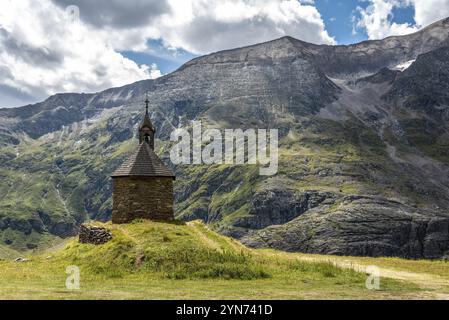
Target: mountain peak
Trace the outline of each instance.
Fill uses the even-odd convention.
[[[284,36],[274,40],[275,41],[288,41],[290,42],[299,41],[299,40],[288,35],[286,35]]]

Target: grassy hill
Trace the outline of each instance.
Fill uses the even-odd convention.
[[[20,256],[20,253],[12,249],[7,246],[0,245],[0,258],[5,259],[10,259],[15,258]]]
[[[381,279],[381,290],[372,291],[365,288],[366,276],[363,271],[363,265],[374,264],[408,270],[411,275],[421,262],[410,262],[412,266],[407,266],[404,260],[378,259],[370,261],[355,261],[348,266],[346,258],[328,257],[285,253],[272,250],[252,250],[229,238],[216,234],[201,223],[171,224],[141,221],[126,225],[113,225],[109,223],[104,225],[113,232],[114,239],[108,243],[100,246],[81,244],[75,238],[65,245],[43,253],[29,256],[27,262],[15,262],[11,251],[0,263],[0,298],[5,299],[288,299],[355,299],[430,298],[449,293],[449,278],[445,262],[427,262],[427,270],[431,270],[436,278],[448,281],[448,286],[425,288],[412,279],[399,280],[392,276]],[[66,289],[66,266],[75,265],[80,268],[80,290],[73,291]],[[360,272],[355,271],[356,262]]]

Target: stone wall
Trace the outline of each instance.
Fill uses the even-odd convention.
[[[114,188],[113,195],[113,204],[112,223],[127,223],[137,219],[147,219],[159,221],[170,221],[174,219],[173,206],[173,179],[166,177],[117,177],[113,179]]]
[[[88,244],[92,244],[99,245],[104,244],[108,242],[112,239],[112,234],[106,228],[86,225],[81,225],[80,227],[79,240],[80,243]]]

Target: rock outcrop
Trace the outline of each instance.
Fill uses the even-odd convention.
[[[259,248],[269,247],[287,251],[357,256],[399,256],[409,258],[425,258],[434,259],[439,258],[449,253],[449,217],[435,214],[431,216],[406,205],[382,199],[360,197],[360,198],[347,199],[332,211],[324,216],[317,210],[312,210],[306,215],[280,226],[273,226],[260,231],[252,231],[240,240],[248,246]]]

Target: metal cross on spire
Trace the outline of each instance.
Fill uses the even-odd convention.
[[[146,98],[145,102],[146,108],[146,113],[148,116],[149,111],[148,113],[149,108],[149,104],[148,93],[146,93]]]

